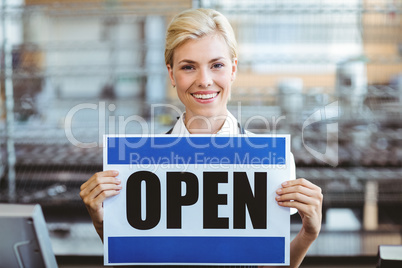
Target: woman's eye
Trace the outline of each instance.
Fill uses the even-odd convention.
[[[218,68],[218,69],[223,67],[224,65],[220,63],[215,63],[214,65],[213,63],[213,68]]]
[[[184,66],[180,69],[187,70],[192,70],[193,68],[193,66],[187,65]]]

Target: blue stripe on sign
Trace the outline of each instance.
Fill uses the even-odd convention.
[[[109,263],[113,264],[124,263],[151,263],[155,264],[162,263],[181,263],[204,264],[212,263],[242,264],[284,263],[285,257],[285,237],[108,237]]]
[[[282,165],[286,164],[286,145],[284,137],[193,137],[153,137],[146,136],[142,137],[109,137],[107,142],[108,150],[108,164],[154,165],[159,164],[165,165],[200,164],[219,165],[217,164],[262,165]]]

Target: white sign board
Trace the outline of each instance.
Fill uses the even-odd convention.
[[[181,137],[172,135],[154,135],[150,136],[105,136],[104,151],[104,170],[118,170],[122,186],[121,194],[107,199],[104,203],[104,265],[271,265],[289,265],[290,215],[288,208],[281,207],[275,202],[276,191],[284,181],[290,179],[290,139],[289,135],[277,136],[261,135],[245,136],[216,136],[194,135]]]

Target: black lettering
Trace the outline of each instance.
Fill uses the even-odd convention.
[[[134,173],[128,178],[127,183],[126,190],[127,212],[127,219],[130,225],[135,228],[141,230],[148,230],[154,228],[159,223],[161,215],[161,188],[159,179],[154,173],[147,171],[140,171]],[[146,218],[144,221],[141,216],[141,185],[142,181],[145,181],[146,187]]]
[[[254,229],[266,229],[267,225],[267,174],[263,172],[255,172],[254,179],[254,195],[253,195],[246,172],[234,172],[234,229],[246,229],[246,207],[247,207]]]
[[[181,228],[182,222],[182,206],[187,206],[195,204],[197,202],[199,194],[198,179],[195,174],[187,172],[167,172],[167,229]],[[186,183],[186,194],[182,197],[182,182]]]
[[[229,229],[229,218],[218,218],[218,205],[227,205],[227,195],[223,194],[218,194],[218,183],[228,183],[228,172],[204,172],[203,175],[203,213],[204,217],[203,221],[203,225],[205,229]]]

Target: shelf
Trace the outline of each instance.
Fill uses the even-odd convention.
[[[214,4],[209,5],[208,7],[216,9],[224,13],[233,14],[299,14],[307,15],[316,14],[346,14],[379,13],[390,14],[388,13],[402,14],[402,5],[385,6],[369,5],[363,5],[351,3],[347,4],[300,4],[293,2],[287,4],[282,2],[278,3],[267,4],[266,2],[251,2],[244,4],[236,4],[230,5],[220,4],[220,1],[215,1]]]
[[[11,16],[29,16],[37,14],[44,13],[50,16],[66,16],[70,17],[89,16],[95,16],[102,17],[134,15],[143,16],[147,14],[170,16],[174,15],[181,11],[192,7],[192,0],[175,0],[171,1],[151,0],[131,0],[109,1],[98,0],[74,1],[70,1],[34,0],[26,0],[27,5],[7,5],[1,11],[0,15]]]
[[[12,5],[7,5],[3,14],[9,15],[17,15],[23,13],[27,15],[41,12],[45,12],[50,15],[69,16],[96,15],[94,16],[115,15],[142,15],[145,13],[163,15],[170,15],[175,14],[179,11],[193,6],[193,1],[187,0],[165,1],[158,0],[148,1],[141,0],[127,1],[106,1],[96,0],[80,2],[81,1],[62,1],[40,0],[28,0],[26,6]],[[363,5],[351,3],[349,4],[300,4],[292,2],[288,4],[284,3],[249,2],[245,4],[239,4],[237,3],[229,5],[216,1],[212,4],[203,4],[201,0],[200,7],[213,8],[218,10],[226,14],[246,15],[253,14],[261,14],[265,15],[280,14],[292,15],[296,14],[308,16],[312,14],[402,14],[402,5],[395,4],[393,5]]]

